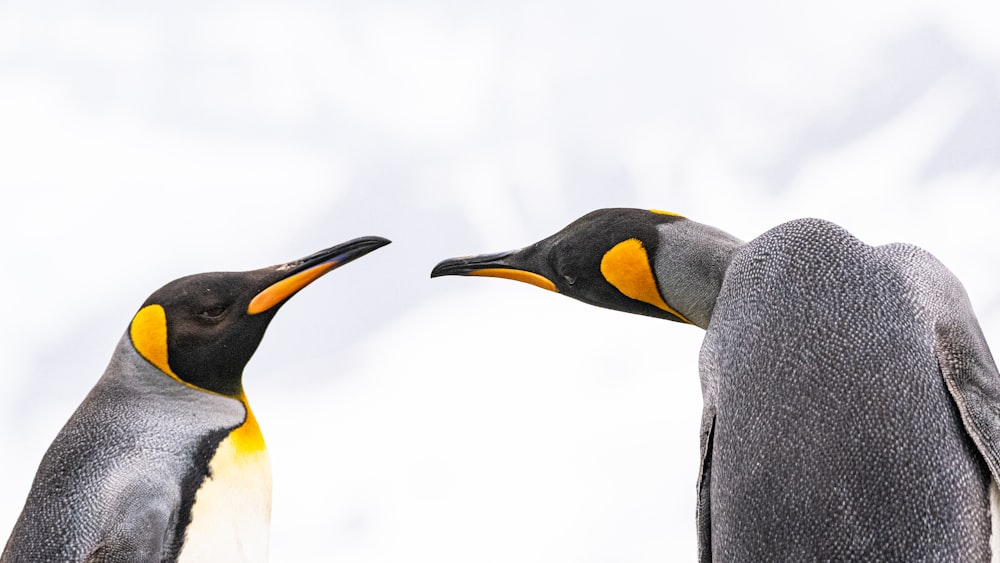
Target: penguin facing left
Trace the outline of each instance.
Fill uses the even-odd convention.
[[[113,353],[108,368],[53,441],[40,464],[23,509],[0,558],[0,562],[123,562],[267,561],[271,497],[270,462],[263,438],[243,390],[242,373],[278,309],[295,293],[328,272],[391,242],[373,235],[352,240],[294,261],[253,271],[204,273],[180,278],[158,289],[142,304]]]
[[[527,283],[604,308],[691,324],[706,330],[699,362],[703,399],[697,517],[700,561],[984,561],[1000,559],[1000,515],[996,504],[1000,474],[1000,374],[960,280],[930,253],[909,244],[868,245],[833,223],[811,218],[788,221],[746,242],[720,230],[669,212],[637,209],[601,209],[585,215],[550,237],[515,251],[448,259],[436,265],[430,276],[467,275],[505,278]]]

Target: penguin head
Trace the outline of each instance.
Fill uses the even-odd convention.
[[[326,273],[389,243],[382,237],[362,237],[321,251],[296,261],[246,272],[219,272],[191,275],[172,281],[156,291],[146,300],[131,322],[129,332],[132,344],[141,356],[165,373],[184,383],[205,390],[233,397],[242,395],[242,371],[261,341],[268,325],[282,305],[295,293]]]
[[[657,279],[658,266],[670,266],[653,262],[659,258],[667,261],[672,254],[659,252],[665,240],[664,232],[691,222],[679,215],[662,211],[620,208],[596,210],[578,219],[554,235],[521,249],[507,252],[450,259],[441,262],[432,270],[431,277],[450,275],[467,275],[500,277],[524,282],[569,296],[589,304],[626,312],[694,324],[683,312],[671,305],[671,296],[661,294],[662,280]]]

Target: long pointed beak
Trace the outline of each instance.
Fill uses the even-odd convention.
[[[514,280],[530,284],[551,291],[558,292],[554,283],[542,275],[517,267],[519,251],[509,251],[498,253],[447,259],[434,266],[430,278],[452,275],[494,277]]]
[[[315,253],[302,259],[277,266],[272,269],[281,273],[281,277],[258,293],[249,304],[247,312],[252,315],[267,311],[282,303],[303,288],[330,271],[348,263],[390,243],[388,239],[375,236],[368,236],[351,240]]]
[[[449,275],[474,275],[479,271],[491,269],[507,269],[511,267],[507,259],[516,254],[517,250],[504,252],[446,259],[437,264],[431,272],[431,278]]]

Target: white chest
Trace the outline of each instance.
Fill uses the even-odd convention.
[[[248,448],[235,431],[221,442],[209,466],[211,474],[197,492],[183,546],[178,558],[179,563],[256,562],[266,562],[268,558],[269,528],[271,507],[271,470],[269,456],[261,440],[259,448]]]

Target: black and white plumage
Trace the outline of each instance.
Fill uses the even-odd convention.
[[[271,497],[270,460],[260,431],[243,390],[242,374],[276,312],[295,293],[324,274],[390,242],[380,237],[365,237],[343,243],[297,261],[252,271],[197,274],[172,281],[152,294],[134,316],[102,377],[63,427],[43,457],[23,509],[0,558],[1,563],[84,562],[89,563],[267,561]]]
[[[701,561],[924,560],[988,561],[997,523],[990,506],[1000,468],[1000,375],[960,281],[929,253],[908,244],[869,246],[827,220],[803,219],[782,224],[746,243],[714,228],[671,214],[632,209],[605,209],[588,214],[551,237],[518,251],[445,260],[431,275],[486,275],[527,281],[595,305],[694,324],[707,330],[699,360],[704,403],[697,515]]]

